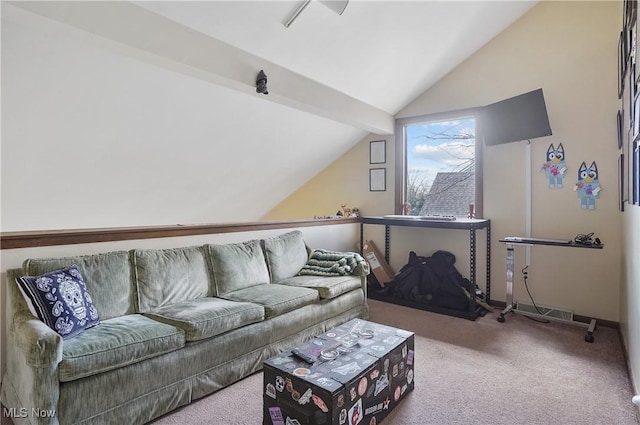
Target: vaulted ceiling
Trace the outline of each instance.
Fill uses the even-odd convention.
[[[59,73],[77,72],[78,78],[60,80],[51,72],[34,68],[32,81],[58,85],[69,92],[80,90],[71,85],[90,72],[112,75],[121,71],[133,89],[151,95],[104,113],[113,114],[99,123],[87,107],[73,106],[91,128],[110,125],[108,131],[120,130],[112,122],[128,123],[112,139],[122,140],[122,156],[130,155],[132,144],[155,153],[154,161],[148,164],[149,186],[139,186],[140,193],[118,194],[139,201],[141,194],[145,199],[131,215],[116,221],[109,208],[115,201],[96,197],[92,202],[103,203],[103,217],[91,216],[92,221],[44,222],[40,217],[34,226],[49,228],[95,226],[257,220],[369,134],[392,134],[394,115],[534,6],[537,1],[420,1],[350,0],[341,16],[319,1],[312,0],[288,28],[284,24],[305,1],[261,1],[14,1],[3,1],[3,19],[28,26],[43,27],[42,17],[58,23],[54,31],[105,50],[104,65],[81,63]],[[150,80],[124,73],[130,62],[109,62],[112,53],[162,70],[163,95],[157,94]],[[116,96],[123,97],[106,85],[94,86],[97,107],[119,102]],[[10,82],[28,70],[10,69],[3,77],[11,91],[5,99],[19,101],[25,94]],[[65,144],[76,138],[79,145],[85,138],[62,118],[55,123]],[[146,108],[149,119],[132,132],[135,122],[128,120],[139,104]],[[256,94],[255,81],[260,69],[267,74],[269,95]],[[58,113],[72,106],[59,107],[65,98],[39,100],[48,110]],[[165,174],[165,169],[192,177],[181,182]],[[120,173],[109,177],[125,184],[133,177]],[[19,59],[20,48],[9,49],[6,58]],[[224,182],[210,198],[211,182]],[[23,135],[17,123],[6,132]],[[133,142],[126,140],[133,132],[143,134]],[[182,150],[163,148],[174,145],[179,139]],[[174,75],[188,76],[188,80],[174,80]],[[47,128],[47,137],[55,138],[56,133]],[[110,143],[114,156],[120,147]],[[99,165],[90,170],[97,174],[102,172]],[[16,142],[16,155],[23,148]],[[16,224],[25,219],[18,214]]]
[[[427,89],[533,6],[536,1],[399,1],[353,0],[348,2],[341,16],[318,1],[312,1],[288,28],[283,25],[305,1],[140,1],[135,4],[269,61],[393,115]]]

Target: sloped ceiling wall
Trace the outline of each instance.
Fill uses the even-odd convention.
[[[366,134],[366,130],[261,97],[251,85],[252,95],[239,94],[238,89],[206,81],[206,71],[172,63],[162,58],[30,13],[3,3],[2,46],[2,231],[253,221],[346,151]]]
[[[456,64],[444,61],[445,55],[435,55],[438,68],[406,85],[408,63],[395,63],[389,52],[398,52],[410,40],[426,47],[426,39],[415,36],[414,30],[425,30],[415,22],[402,29],[402,14],[391,20],[385,6],[366,12],[367,2],[353,2],[354,14],[329,29],[339,37],[346,28],[366,28],[351,19],[372,20],[366,27],[377,38],[357,37],[339,54],[353,59],[343,65],[324,55],[323,68],[344,70],[343,84],[358,80],[359,84],[349,89],[303,75],[294,62],[284,65],[261,56],[221,40],[238,42],[237,37],[209,36],[191,22],[179,22],[174,13],[171,19],[130,2],[6,2],[2,2],[2,231],[253,221],[259,218],[370,134],[390,134],[393,130],[393,113]],[[462,33],[452,33],[453,25],[446,26],[448,41],[443,47],[457,63],[487,40],[466,38],[478,19],[500,18],[477,33],[489,40],[536,2],[510,2],[496,6],[446,6],[409,2],[397,10],[411,13],[417,7],[431,19],[457,19]],[[233,11],[246,2],[205,2],[236,19],[251,19],[240,26],[245,29],[276,11],[279,17],[298,2],[250,2],[251,7],[269,7],[269,14],[254,10],[243,15]],[[309,35],[326,16],[317,6],[294,24]],[[268,71],[270,96],[255,94],[255,76],[262,67]],[[297,63],[304,63],[304,55],[318,53],[312,49],[300,49]],[[354,42],[376,45],[356,52]],[[282,26],[281,20],[267,19],[271,29]],[[388,80],[394,68],[402,71],[398,79]],[[261,38],[261,27],[255,26],[253,37]],[[380,63],[375,51],[379,51],[385,66],[373,66]],[[380,74],[387,77],[385,85],[378,84]],[[169,8],[184,2],[167,2]],[[429,37],[441,45],[443,38]],[[299,46],[283,46],[291,52]],[[448,43],[460,42],[458,50]],[[235,28],[227,22],[222,28]]]

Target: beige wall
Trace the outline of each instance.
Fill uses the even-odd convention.
[[[599,251],[536,247],[531,250],[530,287],[536,302],[571,309],[577,314],[620,321],[620,295],[619,291],[621,246],[621,218],[617,203],[617,156],[615,116],[618,107],[615,72],[617,36],[621,19],[619,5],[611,2],[543,2],[536,7],[398,115],[402,116],[485,104],[541,87],[545,95],[553,136],[533,140],[531,145],[532,189],[532,236],[570,238],[579,233],[593,232],[605,242],[605,250]],[[525,234],[525,141],[511,144],[486,148],[484,155],[485,216],[493,220],[492,233],[495,239],[510,235]],[[577,169],[582,161],[597,161],[602,192],[594,211],[583,210],[572,188],[577,179]],[[564,189],[549,189],[544,174],[535,172],[544,163],[547,146],[560,143],[564,145],[568,170]],[[502,273],[506,266],[504,246],[494,242],[493,261],[494,299],[504,299],[505,288],[497,283],[505,280]],[[516,274],[516,299],[526,299],[521,276]],[[516,249],[516,271],[524,266],[524,248]]]
[[[531,146],[532,186],[532,232],[533,236],[570,238],[579,233],[595,232],[607,246],[601,251],[572,250],[556,248],[534,248],[528,280],[536,302],[572,309],[575,313],[616,321],[620,320],[620,254],[621,217],[617,205],[617,157],[615,117],[618,106],[616,87],[617,36],[621,19],[619,5],[611,2],[544,2],[537,6],[400,112],[398,118],[483,105],[542,87],[546,98],[553,136],[534,140]],[[487,148],[484,155],[485,217],[492,219],[493,246],[492,251],[492,298],[504,301],[505,248],[496,240],[507,235],[523,235],[525,231],[525,143],[517,143]],[[285,202],[286,209],[308,208],[308,204],[331,206],[343,200],[357,199],[365,215],[393,212],[393,193],[383,195],[367,192],[368,142],[373,136],[364,140]],[[468,235],[463,232],[433,232],[421,235],[417,232],[400,232],[392,236],[391,264],[395,271],[406,262],[407,252],[412,249],[428,254],[443,247],[450,247],[459,258],[461,269],[467,252]],[[594,211],[583,211],[572,188],[577,179],[577,169],[582,161],[597,161],[603,191]],[[543,164],[548,145],[563,142],[569,169],[564,189],[549,189],[544,174],[535,172]],[[359,184],[346,184],[338,197],[331,189],[337,183],[354,177]],[[519,274],[515,292],[518,299],[526,298]],[[523,266],[524,249],[516,251],[517,271]],[[388,163],[388,188],[392,191],[393,165]],[[459,240],[459,247],[451,247],[452,240]]]
[[[294,193],[263,217],[262,220],[297,219],[336,214],[343,203],[352,208],[358,208],[362,215],[379,215],[393,213],[393,185],[394,143],[392,135],[369,135],[354,147]],[[369,168],[386,168],[387,190],[382,192],[369,192]],[[369,142],[375,140],[386,140],[386,164],[369,164]]]
[[[636,393],[640,393],[640,208],[627,205],[624,214],[618,211],[617,157],[615,114],[619,107],[628,110],[627,100],[619,101],[616,96],[617,39],[622,20],[620,2],[544,2],[536,7],[403,111],[397,116],[406,116],[485,104],[539,87],[543,87],[554,136],[535,140],[532,144],[532,235],[547,237],[571,237],[578,233],[595,232],[606,245],[602,251],[536,247],[531,250],[530,287],[537,302],[572,309],[577,314],[612,320],[620,323]],[[493,247],[492,252],[492,299],[504,300],[503,271],[506,266],[504,247],[495,241],[502,236],[524,233],[524,147],[521,142],[487,149],[485,153],[485,216],[492,220]],[[574,193],[570,189],[581,161],[597,161],[603,191],[595,211],[582,211]],[[541,165],[548,144],[562,142],[568,155],[569,177],[563,190],[547,189],[544,177],[534,172]],[[519,278],[515,288],[516,298],[527,300],[522,282]],[[523,265],[524,249],[517,249],[516,271]]]

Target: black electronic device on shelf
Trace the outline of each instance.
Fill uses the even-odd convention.
[[[575,239],[574,237],[574,242],[579,245],[588,246],[595,246],[602,245],[602,244],[601,240],[597,237],[593,240],[594,233],[589,233],[587,234],[582,234],[576,235]]]

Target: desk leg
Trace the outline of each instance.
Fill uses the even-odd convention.
[[[505,321],[505,315],[513,309],[513,287],[514,265],[514,249],[512,244],[507,244],[507,259],[506,282],[506,305],[505,309],[501,312],[497,320],[502,323]]]
[[[596,328],[596,319],[591,319],[589,324],[581,322],[571,321],[542,314],[514,310],[513,299],[513,287],[514,265],[514,251],[513,244],[507,243],[507,259],[506,282],[506,306],[497,319],[498,322],[504,323],[506,314],[513,311],[513,312],[533,318],[562,323],[571,324],[588,328],[584,340],[590,343],[594,342],[594,338],[593,333]]]
[[[585,341],[591,343],[595,342],[594,341],[593,331],[594,333],[596,326],[596,319],[591,319],[590,323],[588,326],[587,332],[585,336]]]
[[[490,291],[491,287],[491,228],[489,223],[486,228],[486,291],[485,296],[486,294],[485,302],[490,303],[491,301],[491,295]]]
[[[470,229],[470,239],[469,243],[470,249],[470,268],[471,296],[469,302],[469,314],[473,317],[475,313],[477,307],[476,300],[476,291],[477,287],[476,282],[476,260],[475,256],[476,252],[476,231],[474,226],[472,225]]]
[[[390,251],[390,225],[385,225],[385,252],[384,254],[385,260],[388,264],[389,263]]]

